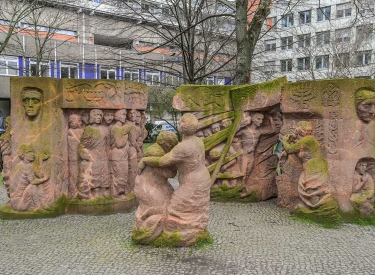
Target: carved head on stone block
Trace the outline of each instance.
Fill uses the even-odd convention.
[[[138,126],[140,125],[142,120],[141,113],[138,111],[136,111],[135,116],[135,121],[134,121],[137,126]]]
[[[116,121],[118,121],[122,123],[125,123],[126,119],[127,112],[126,109],[123,109],[116,111],[115,116],[116,117],[114,117]]]
[[[355,169],[360,175],[364,175],[367,171],[367,162],[363,160],[360,160],[356,165]]]
[[[253,124],[257,127],[260,127],[263,122],[264,116],[262,113],[260,113],[256,112],[258,113],[253,113],[249,116],[251,116],[251,120]]]
[[[355,95],[356,111],[358,116],[364,123],[368,123],[372,121],[374,119],[375,113],[375,92],[370,88],[362,88],[358,90],[357,90]]]
[[[101,124],[103,119],[103,111],[99,109],[94,109],[90,111],[90,121],[89,119],[90,125],[95,124]]]
[[[189,136],[194,135],[197,130],[199,125],[199,121],[198,120],[194,115],[189,113],[185,113],[181,118],[179,121],[178,131],[183,134]]]
[[[82,126],[82,120],[80,115],[76,114],[71,114],[69,117],[69,128],[74,129],[80,129]]]
[[[81,117],[82,121],[86,126],[89,125],[90,117],[90,110],[86,110],[82,113]]]
[[[178,143],[178,139],[177,136],[174,132],[168,131],[163,131],[157,136],[156,143],[159,144],[166,153],[170,152],[174,146],[175,147]]]
[[[35,160],[35,153],[34,148],[30,145],[28,145],[24,144],[20,146],[19,151],[19,155],[20,159],[24,161],[24,162],[31,163]]]
[[[128,110],[127,113],[127,119],[132,122],[135,122],[136,120],[137,113],[138,111],[134,109],[130,109],[132,110]]]
[[[103,118],[104,122],[106,125],[110,125],[113,122],[114,118],[114,111],[112,110],[104,110],[104,114]]]
[[[34,87],[24,87],[21,92],[22,96],[22,103],[25,110],[25,114],[29,119],[34,120],[40,114],[42,105],[43,103],[43,92],[41,89]]]

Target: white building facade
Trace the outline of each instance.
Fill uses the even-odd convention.
[[[289,81],[295,81],[336,78],[375,78],[375,59],[374,55],[375,39],[373,32],[375,20],[374,11],[375,1],[371,0],[365,1],[322,0],[306,1],[282,1],[283,3],[273,7],[264,25],[264,34],[258,43],[252,66],[253,70],[252,79],[254,83],[260,82],[281,76],[286,75]]]

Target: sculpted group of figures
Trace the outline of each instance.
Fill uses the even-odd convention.
[[[144,244],[186,246],[193,244],[199,239],[203,239],[209,236],[207,231],[208,221],[208,210],[211,184],[210,175],[204,164],[205,160],[204,147],[202,140],[193,135],[198,127],[198,119],[193,114],[184,114],[180,120],[178,129],[183,138],[179,144],[175,133],[166,131],[159,134],[155,144],[148,148],[146,155],[139,163],[140,174],[136,177],[135,193],[139,201],[139,205],[136,214],[136,221],[133,231],[132,237],[134,241]],[[179,186],[175,191],[167,179],[175,176],[178,171]]]
[[[130,110],[108,110],[92,109],[81,112],[73,111],[69,116],[68,145],[69,177],[68,197],[81,199],[83,200],[96,198],[104,196],[111,196],[115,198],[123,199],[133,191],[135,179],[138,170],[137,167],[138,162],[143,156],[142,142],[147,136],[147,131],[145,128],[146,117],[144,111]]]

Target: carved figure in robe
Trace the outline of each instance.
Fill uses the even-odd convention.
[[[10,204],[11,208],[17,211],[25,211],[34,210],[46,206],[50,200],[51,195],[45,183],[49,180],[49,174],[42,170],[42,162],[50,157],[50,153],[46,151],[41,153],[36,159],[34,148],[30,145],[20,145],[19,154],[20,161],[13,169],[14,173],[12,176],[10,188]]]
[[[263,122],[264,116],[262,113],[253,113],[249,116],[245,116],[240,125],[240,129],[236,132],[235,137],[240,139],[242,149],[244,153],[240,158],[241,164],[241,173],[245,174],[244,181],[246,182],[254,167],[254,151],[258,143],[260,135],[275,133],[275,128],[273,119],[269,114],[268,118],[271,126],[261,126]]]
[[[109,140],[108,130],[102,125],[103,113],[100,109],[94,109],[90,111],[90,125],[85,128],[81,140],[79,148],[79,152],[81,160],[79,170],[80,168],[78,187],[78,197],[82,199],[90,199],[102,196],[109,195],[110,192],[109,187],[109,171],[108,158],[106,148],[108,146]]]
[[[363,214],[373,213],[374,207],[374,182],[372,176],[368,172],[368,165],[365,160],[361,160],[356,164],[355,172],[353,177],[353,181],[352,194],[350,199],[353,204],[358,206],[360,212],[368,212]]]
[[[357,146],[365,151],[372,149],[375,144],[374,128],[375,108],[375,92],[367,88],[363,88],[356,91],[355,96],[356,110],[358,118],[356,125],[356,129],[355,144]]]
[[[302,202],[299,206],[311,208],[316,208],[325,203],[327,199],[331,197],[326,185],[328,178],[328,164],[321,154],[319,142],[314,136],[309,135],[312,131],[312,126],[310,122],[304,121],[300,121],[295,130],[295,134],[285,135],[283,139],[283,145],[287,154],[297,154],[301,160],[303,165],[303,170],[300,175],[298,182],[298,190],[299,196]]]
[[[133,235],[134,240],[140,243],[146,244],[153,240],[161,234],[164,228],[164,225],[167,214],[166,210],[174,190],[168,181],[168,178],[173,178],[176,174],[177,170],[175,166],[161,168],[149,166],[146,166],[136,178],[134,191],[139,202],[138,208],[135,214],[136,218],[134,229],[140,232],[148,232],[148,234],[138,236],[134,234]],[[172,148],[178,144],[178,139],[176,134],[170,131],[162,131],[158,136],[155,143],[146,150],[145,157],[161,157],[170,152]]]
[[[211,184],[210,175],[205,165],[205,151],[203,141],[194,135],[199,125],[198,119],[192,114],[186,113],[181,118],[179,122],[179,131],[182,135],[182,141],[178,144],[168,153],[161,157],[146,157],[142,159],[139,165],[141,171],[145,166],[160,167],[167,167],[176,166],[179,173],[179,187],[173,194],[169,205],[167,209],[167,214],[164,233],[168,235],[178,231],[181,239],[178,245],[185,246],[190,245],[196,241],[197,235],[206,232],[208,224],[208,209],[210,197],[210,190]]]
[[[78,150],[81,138],[83,133],[81,116],[77,114],[71,114],[69,117],[69,127],[67,135],[68,145],[68,161],[69,177],[68,194],[68,198],[77,198],[77,189],[79,169],[79,161]]]
[[[143,151],[143,139],[144,141],[143,135],[144,135],[142,127],[142,121],[141,112],[137,111],[136,114],[135,120],[135,124],[137,131],[137,143],[141,151],[141,154],[138,154],[137,161],[141,161],[140,160],[143,156],[144,152]]]
[[[138,159],[142,157],[143,155],[142,151],[138,144],[137,139],[139,135],[139,132],[135,124],[137,113],[138,111],[134,109],[127,111],[127,119],[125,123],[127,127],[128,125],[129,131],[129,153],[128,157],[129,163],[128,178],[129,186],[132,190],[134,189],[135,179],[138,173],[138,169],[137,167],[138,163]]]
[[[2,158],[3,165],[2,172],[3,181],[8,197],[10,197],[9,191],[9,187],[11,172],[11,166],[12,162],[11,155],[11,134],[10,117],[8,116],[5,120],[6,130],[0,137],[0,150]]]
[[[115,112],[115,120],[116,122],[113,126],[111,130],[111,148],[109,156],[112,180],[111,181],[111,195],[116,198],[123,198],[127,195],[132,191],[128,183],[128,164],[129,142],[128,143],[129,135],[129,127],[125,125],[127,113],[125,109],[122,109]]]

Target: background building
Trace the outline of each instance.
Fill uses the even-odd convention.
[[[260,82],[283,75],[287,75],[289,81],[296,81],[318,79],[355,77],[362,78],[374,78],[375,71],[374,60],[374,52],[375,40],[373,34],[373,25],[375,21],[374,12],[375,0],[361,1],[326,0],[316,1],[309,1],[300,1],[294,5],[290,5],[290,1],[284,1],[271,9],[271,13],[264,24],[264,32],[267,32],[257,44],[257,49],[253,64],[253,82]],[[290,10],[286,11],[287,4]]]

